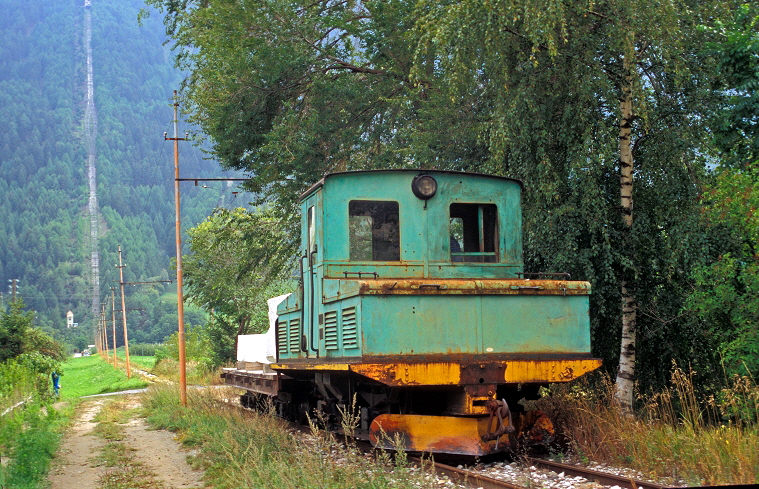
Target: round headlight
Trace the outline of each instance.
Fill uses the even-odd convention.
[[[431,175],[417,175],[412,182],[412,190],[415,196],[420,199],[427,200],[433,197],[437,190],[437,182]]]

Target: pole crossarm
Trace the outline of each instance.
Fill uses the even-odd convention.
[[[175,180],[180,182],[185,181],[193,181],[197,186],[197,182],[204,181],[230,181],[228,182],[237,181],[247,181],[251,178],[175,178]]]
[[[124,285],[133,285],[148,284],[169,283],[173,283],[173,281],[171,280],[166,280],[164,281],[148,281],[128,282],[124,282]]]

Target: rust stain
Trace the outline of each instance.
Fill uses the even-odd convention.
[[[360,295],[512,295],[590,295],[591,287],[588,282],[580,281],[555,280],[511,279],[452,279],[448,278],[422,279],[378,279],[369,280],[355,280]]]
[[[599,367],[601,363],[600,359],[567,358],[553,358],[549,357],[538,360],[514,359],[492,360],[475,363],[452,362],[447,355],[417,355],[410,362],[374,363],[358,363],[340,366],[367,377],[391,386],[418,385],[494,385],[524,383],[566,382]]]
[[[483,424],[488,418],[473,417],[430,416],[416,415],[390,415],[386,414],[379,416],[373,420],[370,430],[370,440],[376,446],[393,447],[401,443],[406,450],[424,452],[448,453],[480,456],[500,451],[508,446],[507,436],[500,439],[498,449],[495,443],[482,442]]]

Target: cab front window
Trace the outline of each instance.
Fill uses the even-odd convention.
[[[399,206],[398,202],[388,201],[362,201],[357,200],[349,202],[349,235],[350,261],[400,261]]]

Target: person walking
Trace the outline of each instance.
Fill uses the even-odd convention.
[[[58,373],[54,370],[52,373],[52,379],[55,397],[59,397],[59,392],[60,386],[59,381],[60,377]]]

